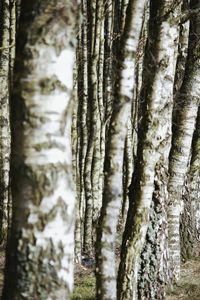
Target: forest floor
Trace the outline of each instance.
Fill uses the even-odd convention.
[[[168,288],[166,300],[200,300],[200,258],[196,259],[188,261],[182,265],[181,278],[173,288],[173,289]],[[86,268],[80,265],[76,265],[75,272],[75,288],[74,293],[73,300],[95,300],[95,281],[94,270],[91,268]]]
[[[167,300],[200,300],[200,258],[195,258],[197,259],[189,260],[182,265],[181,276],[180,280],[177,283],[171,290],[169,288]]]
[[[200,300],[200,256],[199,258],[188,261],[182,265],[181,278],[173,288],[174,289],[168,289],[167,296],[166,300]],[[74,294],[72,300],[95,300],[95,283],[94,268],[87,268],[80,265],[76,265],[75,270],[75,287]],[[3,277],[4,261],[5,261],[4,257],[4,253],[0,250],[0,293],[3,286]]]

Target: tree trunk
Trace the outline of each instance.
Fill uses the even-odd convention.
[[[93,247],[93,209],[98,210],[99,192],[98,188],[99,184],[99,171],[101,167],[100,146],[100,140],[101,124],[98,97],[98,74],[101,33],[101,25],[103,13],[103,0],[99,1],[91,1],[88,6],[88,19],[89,23],[88,28],[88,46],[89,44],[88,66],[88,132],[89,130],[88,139],[87,151],[85,159],[85,193],[86,199],[84,241],[84,248],[87,253],[92,255]]]
[[[141,1],[130,1],[129,5],[126,12],[126,20],[123,33],[121,37],[120,49],[118,49],[118,67],[115,85],[113,109],[110,124],[108,135],[108,139],[106,147],[105,166],[105,175],[102,207],[98,226],[97,235],[96,253],[97,259],[97,300],[107,300],[116,299],[117,295],[116,286],[115,248],[116,232],[121,205],[122,191],[122,181],[123,159],[124,145],[126,133],[126,123],[130,114],[130,104],[133,97],[133,92],[135,77],[135,58],[141,30],[143,13],[146,0]]]
[[[23,0],[21,4],[21,14],[18,34],[14,89],[11,105],[12,135],[11,173],[12,179],[13,214],[11,236],[9,243],[6,264],[5,284],[2,298],[8,300],[35,299],[69,299],[73,288],[73,270],[75,198],[73,188],[71,164],[71,143],[70,139],[72,107],[70,99],[72,84],[74,50],[72,32],[75,24],[77,7],[69,1],[27,1]]]
[[[168,160],[160,159],[156,167],[155,173],[154,184],[154,189],[152,202],[150,210],[150,220],[149,224],[144,248],[141,255],[141,259],[138,282],[138,298],[143,300],[156,299],[165,299],[165,288],[168,281],[168,246],[167,239],[168,235],[167,226],[167,203],[168,195],[166,185],[168,179],[167,164]]]
[[[173,94],[173,84],[174,80],[179,31],[177,22],[172,23],[171,20],[177,18],[180,13],[180,3],[174,4],[174,1],[163,1],[151,0],[150,5],[149,37],[146,49],[144,64],[143,82],[141,98],[143,100],[142,113],[143,118],[140,124],[138,134],[138,144],[137,157],[134,172],[130,189],[130,201],[128,215],[123,240],[121,254],[121,259],[118,276],[118,299],[121,300],[137,299],[137,286],[140,258],[144,245],[149,222],[149,217],[154,187],[155,168],[161,157],[163,155],[166,161],[169,151],[171,133],[171,121]]]
[[[198,116],[196,124],[196,129],[193,136],[192,149],[192,153],[190,163],[189,171],[187,177],[187,182],[185,190],[183,197],[184,205],[184,210],[181,216],[180,230],[181,232],[181,255],[185,260],[190,258],[199,256],[200,252],[199,250],[200,242],[200,204],[199,206],[200,200],[200,194],[199,190],[200,184],[200,107],[198,110]]]
[[[11,48],[15,46],[10,44],[11,40],[10,33],[10,0],[5,0],[0,4],[1,8],[1,16],[2,27],[0,33],[0,85],[1,89],[0,98],[0,154],[0,243],[5,242],[6,238],[8,221],[8,204],[9,182],[9,171],[10,149],[10,132],[9,99],[9,78],[10,72],[9,68],[10,56]]]
[[[182,196],[184,184],[187,173],[191,148],[192,138],[195,126],[199,102],[200,96],[200,90],[199,86],[200,78],[200,71],[199,54],[200,50],[199,37],[200,32],[199,17],[200,16],[192,17],[191,24],[189,42],[188,55],[186,63],[186,67],[185,74],[182,85],[179,92],[179,96],[176,105],[176,111],[173,123],[173,130],[172,145],[170,153],[169,172],[170,176],[168,185],[169,195],[168,222],[169,232],[169,250],[171,269],[171,275],[170,273],[171,280],[179,278],[180,274],[180,215],[183,210],[183,205]],[[200,7],[200,1],[198,1],[198,7]],[[196,7],[196,5],[191,7]]]

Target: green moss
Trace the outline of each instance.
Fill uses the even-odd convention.
[[[76,280],[75,278],[75,286],[74,293],[72,299],[75,300],[95,300],[95,278],[93,274],[90,274],[90,275],[77,278]]]

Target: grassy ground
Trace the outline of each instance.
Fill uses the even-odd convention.
[[[185,263],[182,267],[181,277],[180,281],[170,290],[169,288],[167,300],[200,300],[200,258],[197,259],[191,260],[190,260]]]
[[[167,296],[166,300],[200,300],[200,258],[194,259],[186,262],[182,267],[181,278],[179,282],[172,289],[168,289]],[[88,269],[82,266],[77,265],[75,269],[75,286],[74,293],[72,299],[75,300],[95,300],[95,278],[93,269]],[[3,285],[3,279],[4,257],[4,253],[0,250],[0,293]]]
[[[94,270],[90,269],[87,269],[82,266],[76,265],[75,272],[75,285],[74,294],[72,298],[74,300],[95,300],[95,281]]]
[[[200,300],[200,258],[188,261],[182,266],[182,273],[180,281],[172,288],[174,289],[168,289],[167,296],[166,300]],[[75,288],[74,293],[73,300],[95,300],[95,279],[93,270],[88,270],[80,266],[76,266],[75,281]]]

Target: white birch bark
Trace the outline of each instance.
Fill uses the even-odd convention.
[[[121,206],[122,192],[122,181],[123,159],[124,145],[126,133],[126,127],[125,125],[130,114],[130,104],[133,97],[133,92],[135,76],[135,56],[139,40],[145,3],[147,1],[143,0],[144,1],[130,1],[129,6],[127,10],[126,21],[123,34],[121,38],[120,53],[118,58],[120,67],[118,71],[115,87],[115,91],[113,107],[108,136],[107,149],[105,160],[105,174],[103,200],[97,235],[97,299],[116,299],[117,295],[116,284],[115,251],[115,244],[117,224]]]
[[[200,96],[200,90],[199,86],[200,82],[200,74],[199,53],[200,49],[198,36],[200,31],[200,27],[198,21],[198,15],[191,20],[188,55],[186,63],[186,67],[185,74],[182,85],[180,89],[176,106],[177,108],[173,124],[173,130],[172,147],[170,153],[169,171],[170,175],[168,187],[169,193],[169,206],[168,213],[169,235],[169,246],[171,270],[171,279],[178,279],[180,275],[180,215],[183,210],[182,191],[183,193],[184,184],[187,173],[191,149],[192,138],[195,127],[196,120]],[[200,1],[198,1],[198,6],[200,6]]]
[[[198,105],[200,91],[198,87],[200,83],[200,74],[198,71],[196,74],[192,72],[190,79],[186,79],[188,83],[188,95],[190,92],[190,96],[187,100],[183,95],[184,100],[182,103],[182,109],[178,112],[179,117],[177,120],[177,127],[173,136],[172,148],[170,155],[170,162],[169,167],[170,177],[168,186],[169,194],[168,222],[169,234],[169,248],[170,262],[172,271],[171,278],[177,280],[180,276],[180,264],[181,260],[180,253],[180,215],[183,210],[183,204],[182,197],[183,189],[188,167],[190,153],[191,149],[192,137],[194,131]]]
[[[2,35],[0,38],[0,85],[1,89],[0,98],[0,149],[1,147],[0,154],[0,242],[5,242],[6,238],[6,234],[8,225],[8,203],[9,183],[10,151],[10,127],[9,104],[9,61],[11,48],[10,45],[10,0],[3,0],[1,6],[2,4],[2,10],[1,14],[2,20],[2,26],[1,31]]]
[[[74,221],[75,207],[75,200],[73,187],[71,166],[72,162],[71,151],[71,123],[72,107],[70,99],[72,85],[74,52],[72,31],[75,24],[77,7],[69,1],[44,1],[26,2],[22,3],[17,46],[17,59],[15,73],[14,91],[11,102],[12,118],[12,134],[13,138],[11,171],[12,179],[13,215],[11,235],[9,243],[6,265],[6,272],[3,299],[9,300],[18,299],[69,299],[73,288]]]
[[[81,226],[81,216],[80,212],[81,212],[80,190],[80,175],[79,171],[80,171],[79,167],[80,141],[78,126],[78,89],[77,91],[78,86],[77,57],[76,58],[76,63],[74,69],[74,76],[73,83],[74,81],[73,89],[74,109],[73,107],[72,122],[71,134],[72,140],[71,142],[72,146],[72,162],[73,180],[75,184],[76,182],[75,188],[76,186],[75,192],[76,190],[76,212],[75,233],[75,262],[77,263],[81,263],[81,250],[82,245]],[[78,46],[77,44],[77,49],[79,49]]]
[[[193,258],[199,256],[200,236],[200,226],[199,228],[200,220],[200,166],[200,105],[198,109],[198,114],[194,132],[192,140],[191,153],[191,157],[188,170],[187,177],[184,184],[184,190],[182,198],[184,202],[184,209],[180,219],[180,229],[181,251],[181,256],[184,260]]]
[[[103,1],[98,1],[97,4],[96,29],[95,30],[95,43],[93,57],[92,61],[93,65],[93,74],[94,80],[92,85],[94,90],[94,94],[93,95],[96,99],[96,109],[93,105],[93,121],[95,130],[94,131],[95,138],[94,143],[94,152],[92,166],[92,179],[93,201],[93,224],[97,223],[102,203],[102,189],[99,188],[103,185],[100,182],[100,178],[102,175],[102,161],[104,161],[101,150],[102,146],[101,142],[102,134],[103,134],[102,127],[104,117],[103,96],[103,57],[104,39],[102,38],[102,34],[104,37],[104,5]]]
[[[177,51],[177,44],[179,31],[178,24],[171,22],[171,18],[176,18],[180,13],[180,4],[177,4],[175,8],[168,14],[168,10],[174,2],[170,0],[166,0],[161,3],[153,0],[150,4],[149,39],[144,66],[145,70],[144,73],[142,98],[144,102],[143,111],[143,119],[140,125],[138,139],[139,137],[136,165],[130,189],[130,204],[123,241],[121,255],[121,260],[118,277],[118,300],[130,299],[134,300],[138,299],[137,292],[137,281],[140,255],[143,248],[149,222],[149,214],[154,187],[155,166],[162,154],[166,159],[170,150],[164,146],[169,145],[169,140],[171,136],[171,117],[172,111],[173,89]]]
[[[200,238],[200,107],[199,105],[198,111],[198,115],[196,125],[196,129],[194,133],[192,147],[192,154],[190,163],[189,178],[190,197],[191,197],[192,208],[194,213],[194,228],[196,236],[196,238],[198,242],[198,246],[199,246]]]

